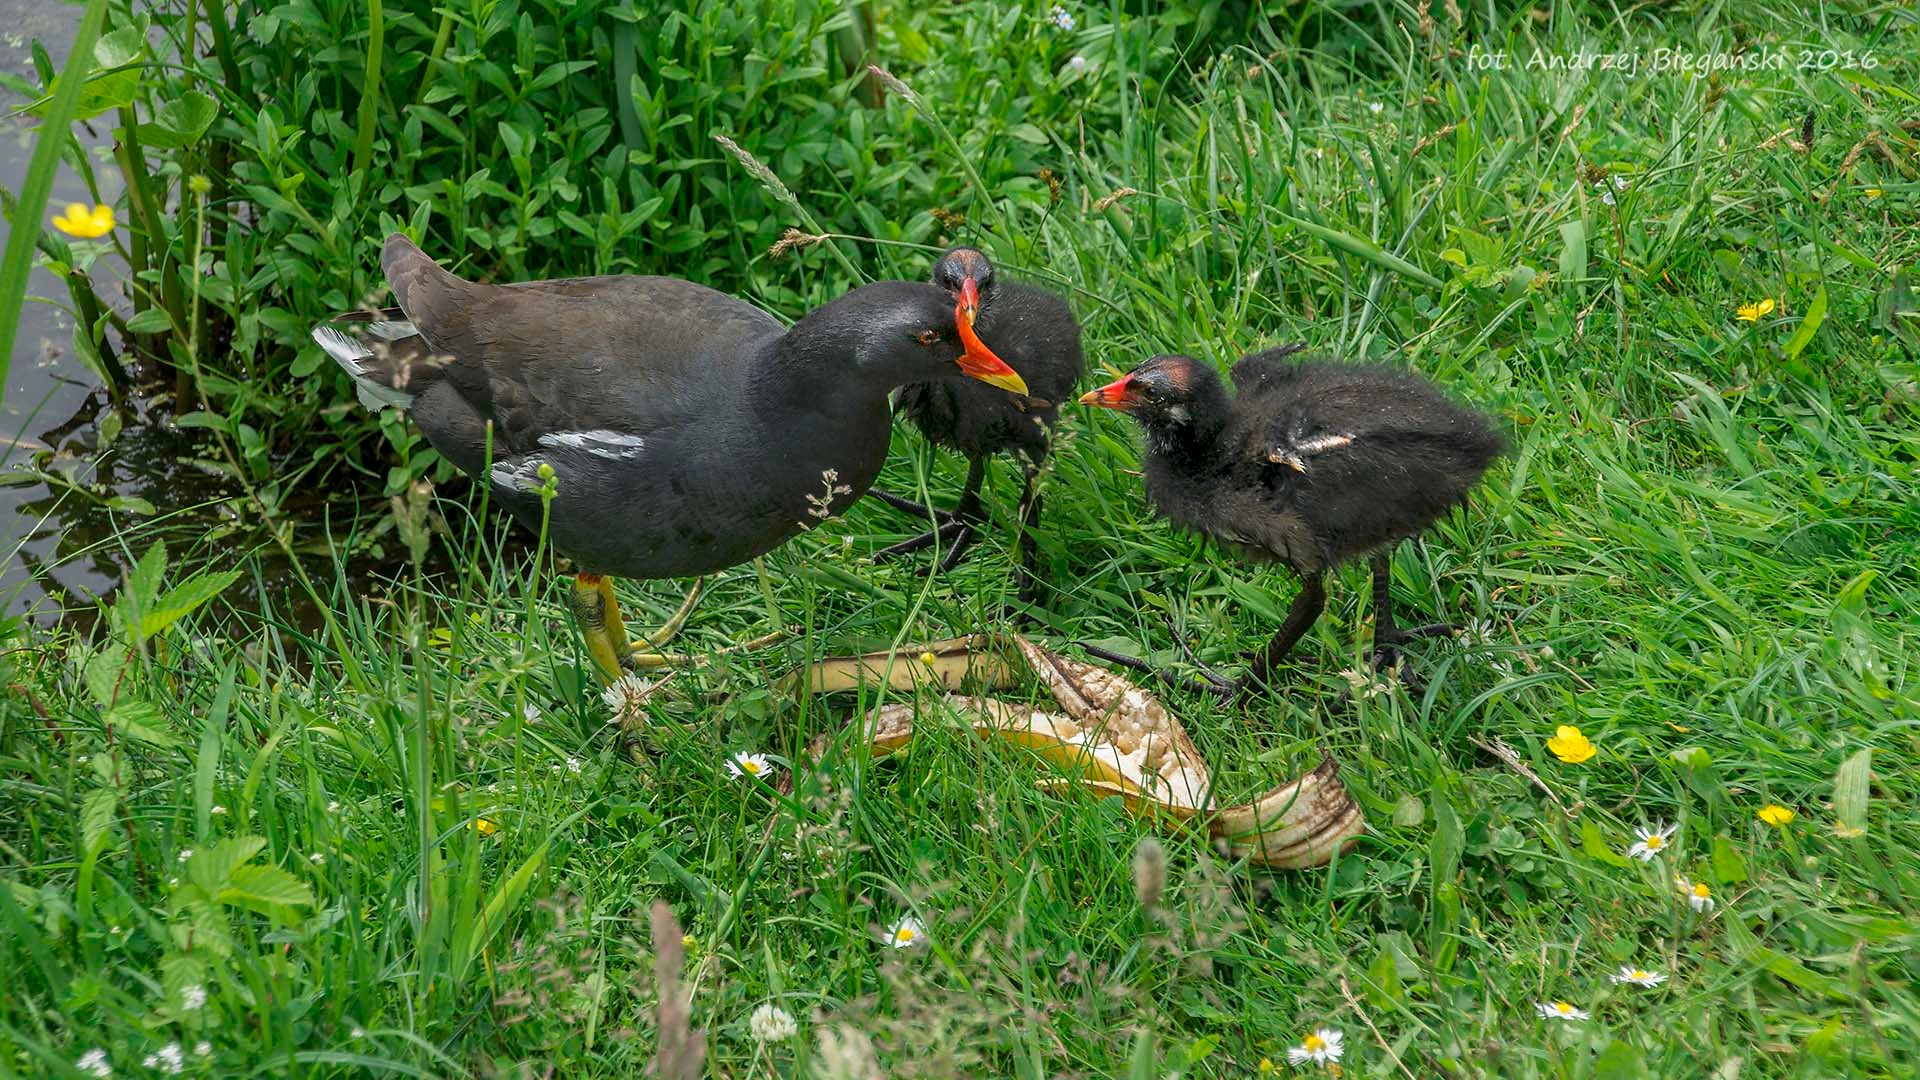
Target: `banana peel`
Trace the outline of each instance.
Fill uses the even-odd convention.
[[[1087,789],[1120,797],[1131,814],[1159,823],[1198,823],[1233,856],[1271,868],[1300,869],[1323,865],[1365,832],[1365,817],[1337,776],[1338,764],[1328,756],[1314,769],[1245,804],[1215,807],[1209,769],[1179,722],[1152,694],[1114,672],[1056,654],[1018,635],[982,634],[856,656],[830,658],[790,674],[779,685],[787,692],[827,693],[883,684],[905,692],[925,687],[943,691],[936,703],[892,702],[869,711],[866,730],[876,756],[897,752],[909,743],[916,727],[930,719],[963,724],[979,736],[1029,748],[1068,775],[1040,781],[1045,790]],[[957,690],[1010,690],[1030,678],[1038,680],[1052,695],[1058,712]]]

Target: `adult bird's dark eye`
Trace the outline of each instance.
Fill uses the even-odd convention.
[[[941,336],[939,331],[930,329],[921,331],[917,336],[918,343],[922,345],[931,345],[938,342]]]

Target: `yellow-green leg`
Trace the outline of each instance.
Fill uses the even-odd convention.
[[[623,619],[610,583],[603,575],[576,573],[573,578],[569,598],[569,605],[580,625],[587,649],[604,683],[611,683],[624,675],[621,659],[630,649]]]

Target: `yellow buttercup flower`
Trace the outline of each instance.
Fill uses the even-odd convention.
[[[1777,306],[1773,298],[1764,298],[1759,301],[1740,306],[1737,311],[1737,317],[1742,321],[1753,322],[1773,312]]]
[[[1761,821],[1776,827],[1782,827],[1792,821],[1796,815],[1792,810],[1776,804],[1769,804],[1758,811],[1757,816]]]
[[[59,230],[71,236],[88,239],[95,239],[111,233],[115,226],[114,210],[106,204],[98,204],[90,211],[84,204],[72,203],[65,208],[65,213],[54,217],[51,222]]]
[[[1877,198],[1881,197],[1885,194],[1881,188],[1873,187],[1864,189],[1863,194],[1870,198]]]
[[[1571,764],[1582,763],[1594,757],[1597,751],[1592,743],[1577,727],[1562,725],[1557,728],[1555,736],[1547,740],[1547,748],[1563,762]]]
[[[500,825],[492,819],[487,817],[480,817],[472,820],[471,827],[484,836],[489,836],[500,832]]]

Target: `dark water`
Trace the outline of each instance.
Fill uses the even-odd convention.
[[[53,451],[45,466],[80,483],[125,482],[109,464],[104,475],[94,466],[97,417],[105,401],[94,376],[72,355],[73,320],[65,308],[69,292],[55,276],[36,268],[31,280],[6,380],[4,406],[0,408],[0,481],[14,480],[26,460]],[[62,544],[63,536],[96,508],[94,499],[44,483],[0,486],[0,610],[8,614],[31,613],[42,621],[57,614],[58,603],[50,593],[86,597],[113,587],[121,575],[113,558],[84,544]],[[81,8],[42,0],[0,0],[0,66],[36,82],[28,44],[37,37],[57,64],[64,62]],[[31,122],[0,117],[0,184],[17,193],[32,150]],[[56,179],[51,205],[93,201],[80,178],[64,168]],[[119,195],[120,174],[108,167],[97,171],[103,199]],[[96,129],[93,145],[111,145],[105,131]],[[112,279],[116,268],[102,265],[102,280]],[[7,94],[6,111],[20,103]]]
[[[233,482],[192,463],[212,455],[192,433],[171,427],[165,405],[150,410],[137,396],[118,407],[73,352],[69,290],[49,272],[35,270],[13,352],[0,419],[0,616],[26,616],[37,624],[89,624],[97,611],[96,598],[112,593],[132,561],[158,539],[166,543],[173,564],[236,564],[242,554],[262,554],[225,598],[242,611],[274,610],[280,621],[311,627],[320,620]],[[35,83],[29,44],[38,37],[57,66],[64,63],[82,9],[50,0],[0,0],[0,64]],[[328,526],[355,520],[362,501],[377,511],[378,489],[359,493],[292,493],[282,504],[297,520],[294,545],[324,590],[334,580]],[[4,117],[18,102],[0,90],[0,184],[17,193],[32,153],[32,123]],[[102,200],[114,203],[123,183],[110,158],[112,117],[102,117],[80,135],[91,149]],[[349,587],[370,592],[403,565],[395,551],[360,552],[348,561]],[[124,266],[103,259],[92,273],[103,300],[129,313],[123,286]],[[64,168],[56,180],[49,210],[92,199],[82,179]]]

